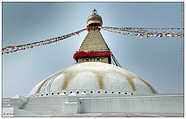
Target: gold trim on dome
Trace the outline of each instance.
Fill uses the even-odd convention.
[[[67,87],[69,83],[78,73],[83,72],[93,72],[98,77],[98,81],[100,89],[104,89],[103,77],[102,73],[113,73],[113,72],[117,73],[123,77],[123,78],[127,80],[132,88],[133,91],[136,91],[136,88],[134,82],[131,80],[134,76],[131,77],[120,72],[119,72],[116,70],[103,71],[101,74],[100,72],[93,70],[80,70],[82,71],[72,72],[66,72],[65,76],[64,80],[65,78],[65,80],[62,86],[62,90],[66,90]]]
[[[65,73],[64,76],[65,76],[63,85],[62,86],[62,90],[65,90],[67,87],[70,81],[71,80],[79,73],[77,72],[69,72],[71,73],[67,72],[63,72]]]
[[[46,79],[45,79],[41,84],[37,90],[36,93],[39,93],[41,88],[44,84],[44,83],[50,79],[50,78]]]
[[[98,72],[94,70],[80,70],[82,71],[70,72],[65,72],[65,76],[63,85],[62,86],[62,90],[66,90],[67,87],[69,83],[78,73],[85,72],[92,72],[98,77],[98,81],[100,89],[104,89],[103,80],[103,79],[102,75]]]
[[[98,79],[99,81],[99,85],[100,89],[104,89],[103,84],[103,79]]]
[[[153,94],[157,94],[157,93],[153,87],[148,83],[144,80],[141,79],[141,78],[137,78],[146,84],[151,90]]]
[[[116,73],[123,77],[124,79],[128,81],[133,91],[136,91],[136,88],[134,83],[132,79],[135,78],[142,81],[144,83],[150,88],[153,94],[156,94],[157,93],[150,84],[138,77],[134,75],[130,76],[132,75],[128,75],[123,73],[116,70],[110,69],[112,70],[106,70],[101,72],[94,70],[88,69],[90,70],[84,70],[73,72],[67,72],[61,71],[55,74],[50,76],[43,81],[40,85],[36,92],[37,93],[39,93],[43,85],[49,80],[55,78],[55,77],[63,72],[63,73],[65,77],[64,76],[64,81],[62,86],[62,90],[66,90],[69,83],[78,73],[85,72],[90,72],[94,73],[97,76],[98,80],[97,78],[99,85],[100,89],[104,89],[104,85],[103,80],[104,79],[103,74],[106,73]],[[104,64],[96,64],[100,66],[106,65]],[[89,67],[91,65],[90,63]]]
[[[96,73],[97,77],[98,77],[98,81],[100,89],[104,89],[103,77],[102,74],[98,72],[93,72]]]
[[[39,93],[41,88],[44,84],[46,82],[52,78],[57,76],[58,75],[64,71],[60,71],[56,73],[52,75],[51,75],[44,80],[40,85],[36,92],[37,93]]]
[[[106,73],[113,73],[113,72],[118,74],[128,81],[130,85],[131,86],[133,91],[136,91],[136,88],[134,83],[131,79],[135,77],[133,76],[129,76],[120,72],[116,70],[109,70],[107,71],[103,71]]]

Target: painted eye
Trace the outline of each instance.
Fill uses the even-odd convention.
[[[87,61],[87,59],[83,59],[83,61]]]
[[[88,57],[87,59],[83,59],[83,61],[88,61]]]
[[[103,59],[99,58],[96,58],[97,61],[101,61]]]

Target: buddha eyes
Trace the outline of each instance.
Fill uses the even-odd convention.
[[[101,61],[103,59],[99,58],[96,58],[96,61]]]
[[[90,59],[86,58],[88,59],[83,59],[83,61],[88,61]]]

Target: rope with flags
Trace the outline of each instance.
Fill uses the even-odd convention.
[[[29,43],[21,45],[13,46],[8,46],[4,48],[2,48],[2,54],[6,54],[13,53],[18,51],[25,50],[27,49],[36,47],[45,45],[53,43],[55,43],[64,39],[66,39],[73,36],[78,34],[86,30],[87,29],[82,29],[80,30],[76,32],[75,32],[65,35],[53,38],[41,41],[33,42],[34,43]]]
[[[129,27],[124,27],[120,28],[116,27],[102,27],[102,29],[110,32],[114,32],[119,34],[131,36],[137,36],[141,38],[148,38],[152,37],[167,38],[182,38],[184,34],[183,35],[184,28],[145,28]]]
[[[151,37],[160,38],[183,38],[184,32],[183,34],[184,28],[146,28],[128,27],[120,27],[122,28],[116,27],[110,27],[104,26],[106,27],[102,27],[102,29],[107,31],[116,33],[129,36],[137,36],[141,38],[153,38]],[[86,30],[85,28],[80,30],[76,32],[75,32],[65,35],[49,39],[41,41],[33,42],[34,43],[29,43],[21,45],[13,46],[8,46],[4,48],[2,48],[2,54],[6,54],[13,53],[19,51],[28,49],[53,43],[55,43],[62,40],[78,34]]]

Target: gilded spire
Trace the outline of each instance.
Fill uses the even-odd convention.
[[[98,62],[111,63],[111,57],[110,51],[100,31],[103,23],[102,20],[101,16],[98,15],[96,9],[94,9],[91,15],[88,17],[87,26],[88,33],[81,45],[79,51],[74,54],[74,58],[78,63],[85,62]]]

